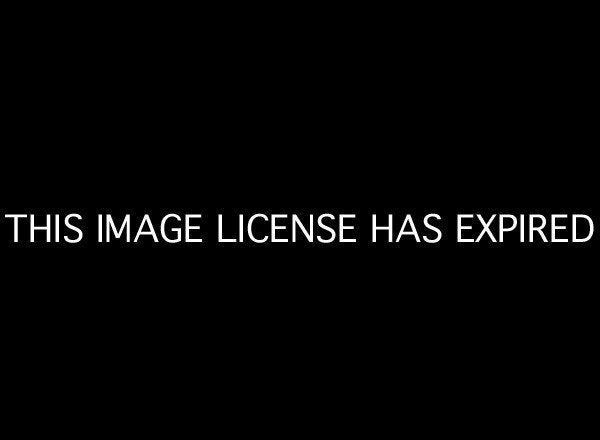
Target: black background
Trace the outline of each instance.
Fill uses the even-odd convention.
[[[407,419],[427,430],[473,428],[481,421],[488,430],[511,429],[515,422],[532,421],[531,427],[573,428],[573,413],[582,421],[588,412],[585,398],[593,392],[593,342],[597,335],[594,275],[597,241],[586,245],[518,246],[461,246],[455,243],[453,219],[457,213],[585,213],[597,219],[593,154],[597,94],[591,30],[580,17],[549,20],[539,15],[451,11],[310,14],[237,10],[218,15],[211,11],[153,15],[120,13],[100,20],[99,12],[63,22],[29,12],[7,34],[3,63],[3,109],[2,212],[42,213],[151,212],[201,213],[209,218],[219,212],[355,212],[361,214],[361,244],[318,247],[271,246],[259,248],[178,247],[14,246],[3,240],[3,324],[11,413],[22,416],[37,408],[53,426],[82,420],[88,426],[108,427],[114,421],[133,420],[135,426],[174,430],[187,421],[203,426],[207,419],[226,429],[273,428],[281,422],[288,433],[328,420],[331,430],[401,428]],[[438,246],[371,247],[365,221],[373,213],[440,213],[447,222],[444,241]]]

